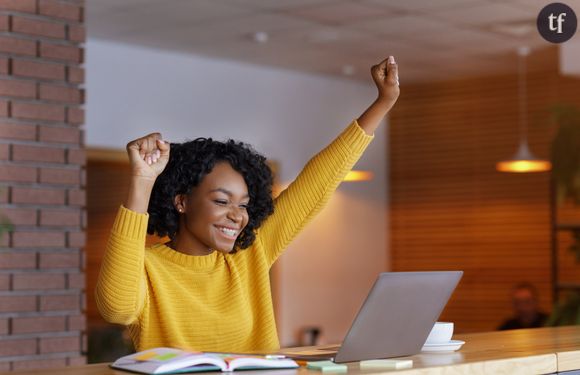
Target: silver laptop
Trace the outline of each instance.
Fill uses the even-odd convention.
[[[335,354],[330,347],[320,347],[320,356],[310,350],[306,356],[298,352],[281,352],[290,357],[305,360],[332,359],[338,363],[413,355],[419,353],[434,324],[439,317],[462,276],[463,271],[445,271],[441,272],[395,272],[381,273],[378,277],[342,343]]]

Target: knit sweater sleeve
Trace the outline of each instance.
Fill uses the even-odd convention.
[[[366,134],[355,120],[329,145],[312,158],[297,177],[276,199],[274,203],[274,213],[266,220],[257,233],[257,238],[264,251],[269,264],[272,265],[289,243],[310,220],[322,209],[345,176],[352,168],[374,137]]]
[[[134,212],[121,206],[116,217],[107,245],[96,287],[95,295],[97,306],[103,318],[109,322],[127,325],[137,321],[148,297],[147,292],[144,262],[145,254],[145,241],[148,215]]]

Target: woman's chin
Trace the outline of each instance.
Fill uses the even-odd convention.
[[[234,249],[233,246],[226,247],[222,246],[218,246],[214,247],[214,251],[215,250],[222,253],[227,254],[231,253],[233,250]]]

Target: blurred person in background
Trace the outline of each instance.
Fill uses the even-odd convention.
[[[528,328],[534,328],[543,327],[548,317],[547,314],[539,310],[538,303],[538,293],[536,288],[530,283],[524,282],[515,286],[511,294],[514,316],[504,321],[498,328],[500,330],[506,330]]]

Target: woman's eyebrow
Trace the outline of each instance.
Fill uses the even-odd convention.
[[[218,188],[211,190],[210,193],[217,192],[221,192],[231,197],[231,196],[235,195],[232,192],[224,188]],[[249,198],[249,194],[247,194],[242,197],[243,198]]]

